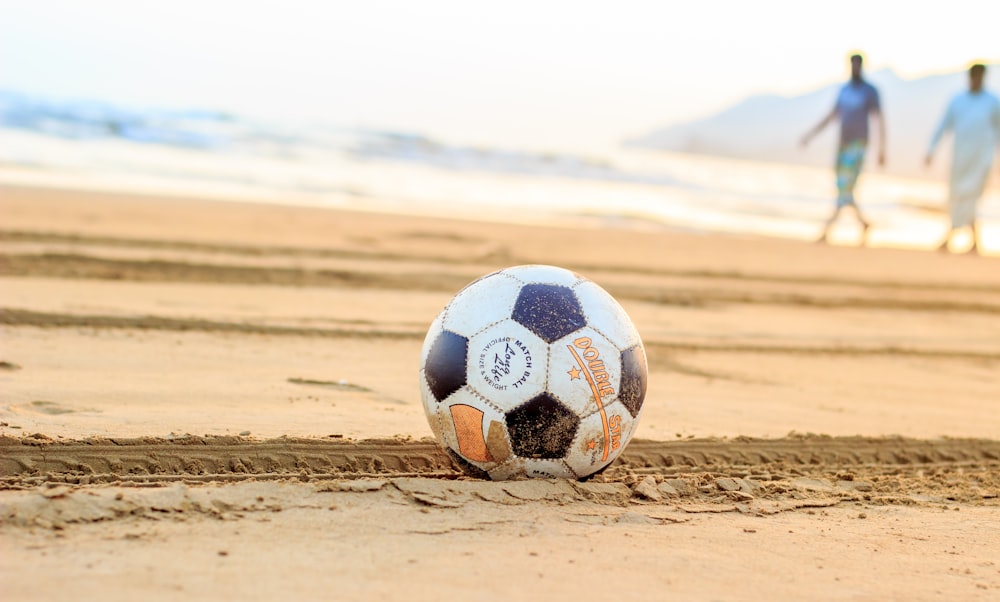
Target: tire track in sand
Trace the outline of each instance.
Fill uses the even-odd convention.
[[[199,437],[116,439],[57,440],[38,434],[24,437],[0,436],[0,478],[5,487],[49,481],[81,483],[125,481],[154,482],[185,480],[242,480],[258,478],[343,478],[362,475],[405,476],[420,475],[453,479],[462,475],[435,441],[402,439],[347,440],[335,437],[325,439],[283,438],[258,441],[240,437]],[[666,442],[634,439],[613,468],[632,474],[669,474],[696,470],[723,473],[760,473],[766,469],[797,473],[847,468],[927,471],[939,466],[982,465],[1000,466],[1000,441],[980,439],[949,439],[927,440],[893,437],[874,438],[860,437],[794,436],[780,439],[706,439]]]

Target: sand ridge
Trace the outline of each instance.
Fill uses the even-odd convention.
[[[781,439],[717,439],[664,442],[636,439],[613,466],[587,482],[615,485],[619,501],[628,500],[627,488],[634,487],[636,496],[657,502],[666,497],[726,504],[731,510],[733,501],[800,499],[803,492],[824,493],[825,499],[890,503],[942,502],[946,500],[1000,505],[1000,441],[976,439],[921,440],[901,438],[827,437],[802,435]],[[178,482],[199,483],[269,480],[334,481],[368,478],[382,482],[417,477],[447,481],[470,481],[433,440],[388,439],[356,441],[335,437],[320,440],[290,438],[256,441],[243,437],[200,437],[64,440],[39,435],[0,438],[0,487],[11,489],[60,484],[79,486],[102,483],[144,485]],[[465,490],[495,487],[473,478]],[[426,483],[424,487],[448,487]]]

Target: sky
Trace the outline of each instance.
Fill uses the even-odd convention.
[[[131,106],[220,109],[262,118],[410,131],[454,143],[554,150],[596,148],[667,125],[710,114],[755,93],[797,94],[847,77],[847,54],[863,50],[868,69],[892,68],[904,78],[965,69],[973,59],[1000,63],[1000,3],[993,0],[951,0],[924,11],[911,1],[848,0],[825,4],[780,0],[695,2],[619,0],[603,2],[549,0],[478,2],[467,0],[268,1],[0,0],[0,88],[62,98],[99,99]]]

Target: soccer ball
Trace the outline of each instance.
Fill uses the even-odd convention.
[[[555,477],[582,478],[605,468],[622,452],[637,426],[647,387],[647,364],[641,338],[628,316],[614,298],[594,282],[568,270],[541,264],[507,268],[480,278],[458,292],[430,326],[421,352],[420,387],[425,412],[436,438],[454,460],[469,473],[498,480],[525,477]]]

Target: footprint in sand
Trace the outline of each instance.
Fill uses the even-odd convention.
[[[76,408],[58,402],[41,400],[36,400],[28,403],[11,406],[11,410],[16,413],[23,414],[34,414],[59,415],[83,412],[99,412],[100,410],[89,408]]]
[[[399,405],[406,405],[406,402],[380,394],[370,388],[351,383],[345,380],[333,381],[320,380],[291,377],[286,380],[293,384],[320,387],[345,392],[369,394],[374,397],[379,401]]]

